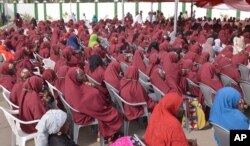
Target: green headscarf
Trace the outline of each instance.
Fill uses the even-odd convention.
[[[92,47],[97,44],[98,44],[97,40],[98,38],[97,34],[91,34],[89,41],[88,47],[94,48]]]

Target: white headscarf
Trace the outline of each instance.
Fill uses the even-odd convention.
[[[61,110],[57,109],[54,109],[47,111],[43,116],[37,125],[36,128],[38,132],[37,134],[36,145],[37,146],[48,146],[48,137],[51,133],[52,134],[58,133],[61,128],[64,124],[67,118],[67,114]]]

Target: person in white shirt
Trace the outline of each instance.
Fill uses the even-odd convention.
[[[87,20],[85,13],[83,13],[83,15],[82,20],[86,22]]]
[[[144,24],[143,23],[143,22],[141,14],[137,12],[137,14],[136,14],[134,23]]]
[[[237,54],[241,52],[245,47],[244,37],[243,36],[241,32],[237,32],[239,33],[234,37],[233,42],[234,46],[233,47],[233,54]]]
[[[75,14],[73,13],[72,12],[70,16],[69,14],[69,20],[73,20],[74,24],[76,21]]]

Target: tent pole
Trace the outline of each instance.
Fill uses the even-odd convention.
[[[125,26],[125,22],[124,17],[125,17],[124,10],[124,0],[122,0],[122,25]]]
[[[174,21],[174,33],[176,36],[177,28],[177,23],[178,9],[178,4],[179,0],[175,0],[175,8]]]

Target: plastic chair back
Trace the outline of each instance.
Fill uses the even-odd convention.
[[[156,95],[157,100],[160,101],[163,96],[165,95],[159,88],[152,84],[152,85],[154,92]]]
[[[238,68],[240,72],[241,76],[241,80],[248,81],[249,81],[249,77],[250,69],[248,68],[246,68],[248,67],[242,64],[239,64]]]
[[[145,82],[146,82],[150,81],[150,77],[149,77],[144,73],[140,70],[138,70],[139,74],[139,78],[143,80]]]
[[[241,90],[242,88],[243,96],[244,100],[249,107],[250,105],[250,83],[246,81],[241,81],[240,84]]]
[[[222,82],[224,86],[232,86],[233,83],[236,87],[237,86],[237,82],[228,76],[224,74],[220,74],[220,77]]]
[[[205,99],[205,104],[209,107],[211,107],[213,103],[213,94],[217,93],[216,92],[216,91],[207,85],[203,83],[199,83],[199,86],[202,93]]]
[[[10,101],[10,91],[9,91],[1,85],[0,86],[2,89],[2,93],[3,97],[8,104],[11,110],[12,109],[17,109],[20,107],[16,105]]]
[[[214,123],[210,123],[213,125],[214,130],[218,137],[220,145],[223,146],[230,146],[230,132],[222,127]]]

